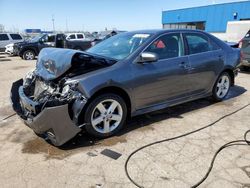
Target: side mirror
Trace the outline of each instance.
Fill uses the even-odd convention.
[[[157,54],[150,52],[144,52],[139,56],[139,60],[136,62],[141,63],[150,63],[158,61],[158,59],[159,59]]]
[[[43,39],[42,37],[39,41],[40,43],[44,43],[45,41],[44,37]]]

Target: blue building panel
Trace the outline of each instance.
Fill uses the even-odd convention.
[[[162,24],[175,24],[182,23],[201,22],[205,22],[205,30],[208,32],[225,32],[226,30],[228,20],[229,21],[238,21],[244,19],[250,19],[250,1],[242,1],[244,2],[240,2],[221,4],[211,5],[199,7],[190,8],[175,10],[163,11],[162,14]]]

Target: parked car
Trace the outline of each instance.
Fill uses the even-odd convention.
[[[65,35],[63,34],[41,34],[31,39],[31,40],[20,43],[15,44],[14,47],[14,53],[19,55],[22,58],[26,60],[33,60],[38,55],[41,50],[41,49],[50,47],[59,48],[67,48],[81,50],[85,50],[91,47],[91,41],[69,41],[65,40]]]
[[[5,46],[18,42],[22,42],[24,39],[20,34],[14,33],[0,33],[0,52],[4,52],[5,50]]]
[[[242,55],[241,68],[244,69],[249,69],[250,67],[250,29],[247,34],[245,36],[241,41],[239,45],[239,48],[241,48],[241,57]]]
[[[95,39],[94,36],[88,33],[70,33],[66,34],[66,40],[71,41],[79,40],[82,41],[82,40],[89,41],[93,41]]]
[[[5,53],[6,53],[10,55],[14,55],[14,50],[13,46],[14,48],[14,43],[12,43],[5,46]]]
[[[126,32],[124,31],[117,31],[111,30],[113,31],[104,31],[100,32],[94,40],[93,39],[92,46],[93,46],[101,42],[102,41],[103,41],[109,38],[118,34],[119,33]]]
[[[25,78],[13,83],[11,91],[11,98],[14,109],[30,128],[38,134],[44,134],[55,145],[62,145],[83,129],[93,136],[104,138],[115,134],[124,126],[126,118],[150,112],[189,101],[211,96],[217,101],[223,100],[227,95],[230,88],[233,84],[238,71],[237,67],[240,62],[240,50],[232,48],[220,40],[209,34],[201,31],[187,30],[145,30],[141,31],[129,32],[116,35],[83,52],[66,49],[44,49],[40,52],[35,70],[27,74]]]

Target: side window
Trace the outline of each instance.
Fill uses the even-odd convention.
[[[77,34],[77,38],[79,39],[83,39],[84,38],[82,34]]]
[[[7,34],[0,34],[0,41],[9,40],[9,38]]]
[[[194,33],[190,33],[186,34],[184,34],[184,37],[185,35],[189,50],[189,54],[195,54],[205,52],[216,50],[220,49],[219,46],[212,41],[209,40],[209,38],[203,35]]]
[[[49,36],[48,37],[47,42],[55,42],[55,35],[51,35]]]
[[[159,57],[159,59],[164,59],[178,57],[182,56],[184,51],[183,49],[183,45],[182,40],[180,36],[180,34],[166,34],[155,41],[144,51],[149,52],[151,52],[156,53]]]
[[[76,39],[75,34],[72,34],[68,37],[71,39]]]
[[[22,40],[22,37],[18,34],[10,34],[11,38],[14,40]]]

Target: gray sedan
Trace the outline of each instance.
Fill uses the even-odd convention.
[[[11,97],[14,109],[27,125],[37,133],[45,135],[53,144],[58,146],[63,144],[72,138],[83,129],[93,136],[104,138],[115,134],[123,127],[128,116],[132,117],[189,101],[211,96],[218,102],[225,98],[234,82],[240,60],[240,52],[211,35],[201,31],[187,30],[144,30],[142,31],[128,32],[116,35],[104,41],[84,52],[66,49],[56,49],[50,48],[44,49],[40,52],[35,70],[27,74],[25,78],[13,83],[11,91]]]

